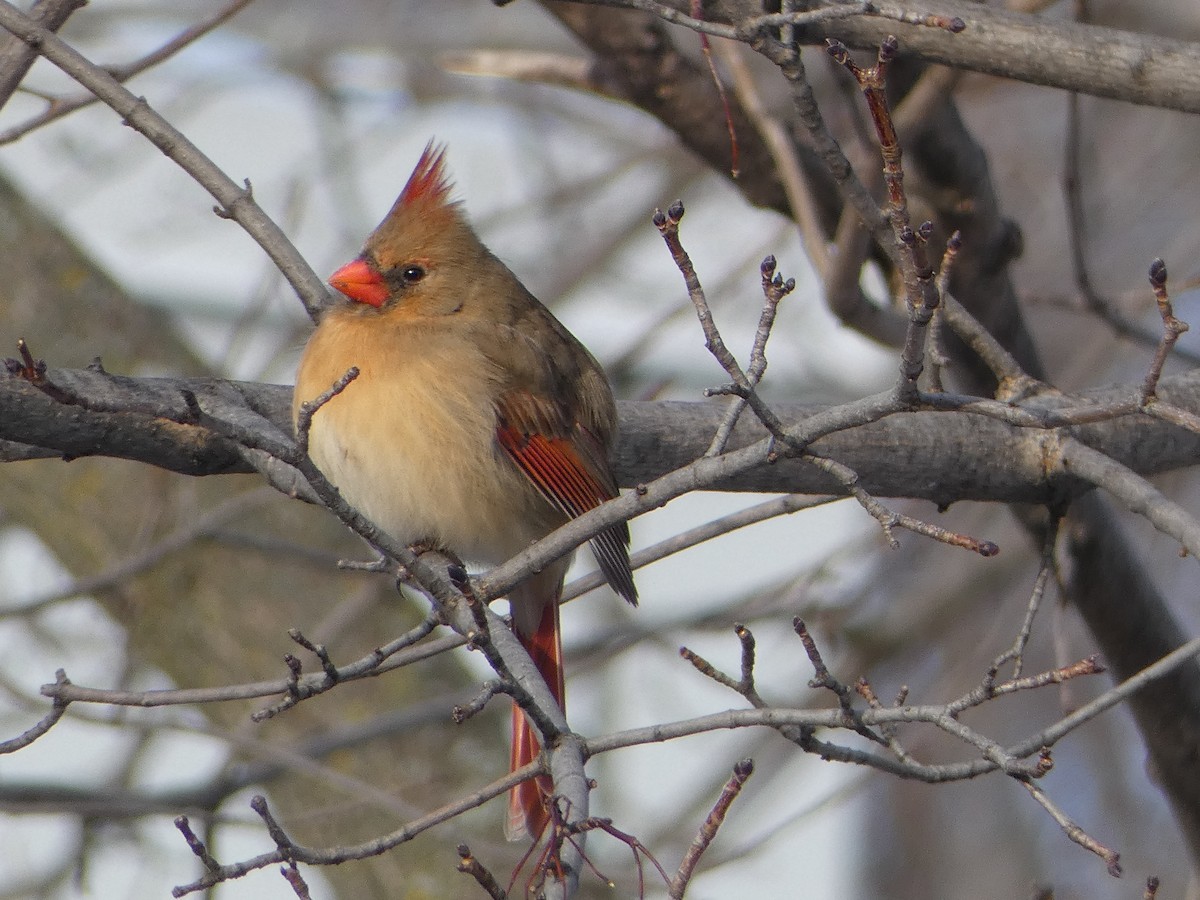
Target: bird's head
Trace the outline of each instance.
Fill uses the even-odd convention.
[[[428,318],[451,315],[461,310],[473,270],[488,254],[461,211],[460,204],[450,198],[452,186],[445,165],[445,148],[430,142],[425,148],[411,176],[386,217],[366,241],[362,254],[336,271],[328,283],[365,312],[370,309],[407,318]]]

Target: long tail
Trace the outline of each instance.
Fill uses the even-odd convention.
[[[561,593],[562,575],[558,571],[541,573],[514,591],[511,599],[516,633],[560,706],[564,703],[564,682],[558,600]],[[522,783],[510,791],[505,833],[509,841],[540,838],[549,819],[548,802],[552,792],[552,782],[549,776],[540,776]],[[519,706],[514,703],[512,710],[512,738],[510,772],[535,760],[541,749],[535,730]],[[533,617],[539,612],[536,626],[529,630]]]

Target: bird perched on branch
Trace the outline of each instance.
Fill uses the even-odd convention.
[[[308,446],[312,459],[348,502],[399,542],[443,548],[465,559],[491,565],[503,562],[565,522],[618,495],[608,460],[616,429],[616,411],[610,387],[597,361],[481,242],[451,194],[443,148],[429,144],[391,210],[367,240],[361,255],[335,272],[329,282],[342,296],[325,314],[305,347],[296,378],[293,412],[330,389],[353,366],[361,373],[346,389],[319,408],[312,419]],[[564,697],[559,601],[569,556],[530,576],[509,594],[514,629],[561,706]],[[638,602],[628,555],[629,528],[621,522],[591,539],[592,550],[611,587],[632,604]],[[540,836],[548,820],[549,778],[526,781],[511,792],[506,832],[510,839]],[[513,705],[513,770],[535,759],[541,747],[523,712]]]

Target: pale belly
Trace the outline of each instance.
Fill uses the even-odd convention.
[[[317,371],[306,356],[298,373],[297,396],[301,400],[317,396],[352,364],[363,369],[358,379],[316,413],[308,441],[311,458],[347,501],[395,539],[406,545],[427,541],[450,550],[464,559],[487,564],[501,563],[553,528],[558,516],[502,452],[495,440],[495,417],[484,367],[456,366],[425,353],[422,358],[391,359],[382,372],[344,355],[328,371]]]

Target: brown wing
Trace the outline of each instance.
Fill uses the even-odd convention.
[[[549,503],[570,518],[575,518],[619,494],[608,467],[603,445],[597,436],[578,422],[570,422],[561,408],[526,391],[512,390],[502,395],[497,404],[497,441],[506,454],[530,480]],[[601,569],[612,588],[633,605],[638,602],[628,555],[629,530],[623,522],[606,529],[592,539],[590,545]]]

